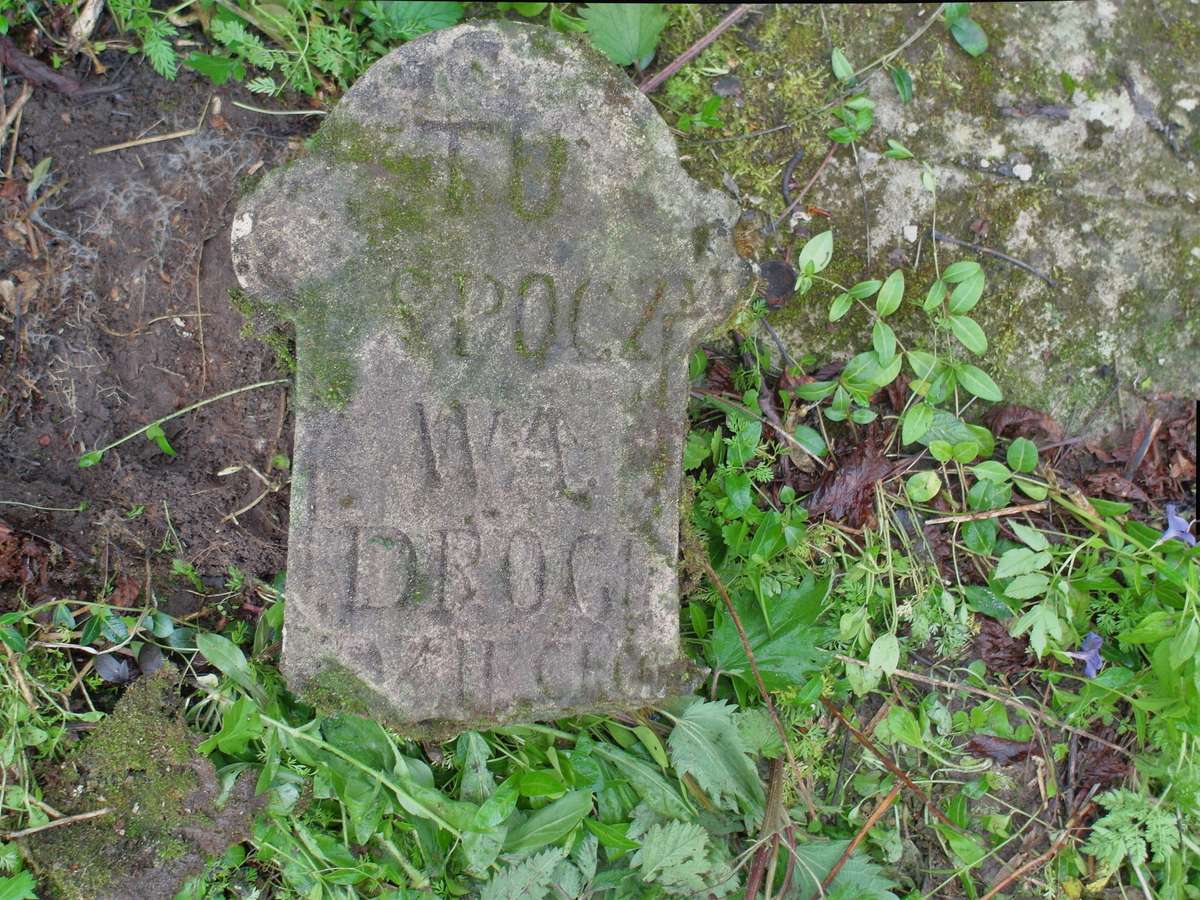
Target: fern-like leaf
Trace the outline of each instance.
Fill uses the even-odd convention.
[[[642,880],[648,884],[658,884],[670,893],[696,893],[704,890],[706,886],[704,876],[710,869],[712,864],[708,854],[707,833],[699,824],[674,821],[664,825],[651,825],[642,839],[642,846],[632,857],[631,866],[638,871]]]
[[[565,857],[561,848],[551,848],[510,866],[498,873],[485,885],[480,894],[480,900],[543,900],[549,893],[554,882],[555,870]]]

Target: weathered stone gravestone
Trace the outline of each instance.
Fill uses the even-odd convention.
[[[237,212],[232,237],[236,273],[247,290],[295,322],[298,366],[284,668],[292,684],[327,701],[431,732],[608,707],[641,705],[682,690],[688,678],[679,645],[676,566],[679,477],[690,348],[730,312],[747,275],[731,244],[733,201],[695,185],[681,170],[669,131],[646,98],[600,56],[540,27],[493,24],[433,32],[380,59],[347,93],[314,140],[312,154],[266,178]]]

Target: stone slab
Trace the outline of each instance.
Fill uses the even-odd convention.
[[[689,350],[729,314],[749,276],[731,243],[737,204],[685,176],[666,125],[629,80],[592,50],[540,27],[491,22],[430,33],[380,59],[345,95],[300,161],[269,174],[240,207],[231,232],[235,270],[246,290],[296,323],[297,403],[283,666],[291,684],[320,700],[429,732],[647,703],[680,691],[689,679],[679,643],[676,572],[679,489]]]

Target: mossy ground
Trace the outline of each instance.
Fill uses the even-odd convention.
[[[110,814],[39,833],[24,841],[24,851],[56,897],[72,898],[169,896],[185,876],[195,871],[215,848],[239,840],[239,827],[213,806],[218,787],[212,764],[194,752],[199,739],[183,721],[175,669],[168,666],[131,684],[110,715],[56,768],[47,767],[40,777],[48,803],[69,816],[108,807]],[[243,829],[248,819],[241,811],[234,811]]]

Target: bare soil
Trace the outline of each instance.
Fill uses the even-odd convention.
[[[300,141],[315,128],[314,117],[270,116],[238,109],[231,100],[267,105],[235,86],[216,88],[187,70],[171,83],[132,61],[118,74],[121,58],[108,61],[115,71],[90,83],[124,82],[117,91],[76,100],[38,87],[22,113],[13,174],[0,195],[0,290],[0,525],[28,540],[32,534],[78,572],[111,584],[123,574],[141,579],[142,562],[161,549],[192,562],[202,576],[215,579],[232,567],[268,579],[285,565],[288,498],[285,470],[271,464],[273,457],[290,455],[292,425],[286,384],[250,391],[204,407],[164,425],[174,458],[142,436],[120,446],[91,468],[78,468],[79,456],[201,399],[260,381],[286,377],[269,348],[243,333],[243,317],[230,305],[229,290],[237,285],[230,261],[229,230],[236,199],[250,179],[299,149]],[[196,134],[97,155],[102,146],[194,127],[208,109]],[[49,180],[31,197],[26,190],[35,164],[51,156]],[[35,592],[54,587],[32,563],[25,581]],[[11,79],[5,99],[14,102],[22,79]],[[266,497],[236,518],[230,518],[266,491]]]

